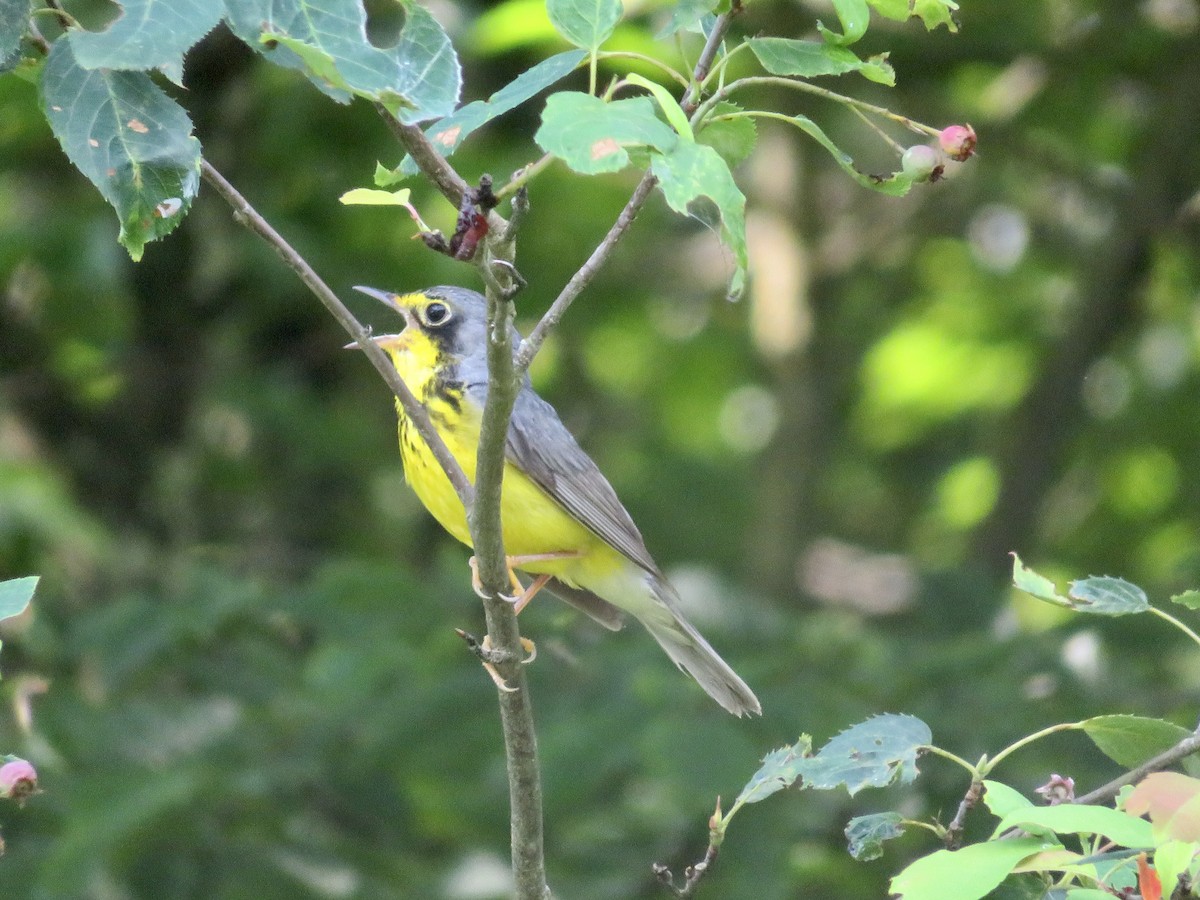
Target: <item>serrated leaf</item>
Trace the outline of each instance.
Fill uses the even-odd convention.
[[[804,734],[795,745],[780,748],[770,753],[764,758],[760,767],[743,788],[734,803],[751,803],[758,802],[779,791],[791,786],[798,776],[796,763],[807,756],[811,749],[811,740]]]
[[[896,782],[909,783],[917,776],[916,760],[919,750],[931,743],[932,736],[927,724],[910,715],[884,714],[871,718],[844,731],[828,742],[815,756],[804,759],[797,764],[805,786],[818,789],[831,789],[844,784],[851,795],[866,787],[883,787]]]
[[[915,181],[915,176],[909,173],[897,172],[886,175],[868,175],[857,169],[851,156],[840,149],[824,132],[818,125],[806,116],[798,115],[786,120],[811,136],[832,155],[835,161],[851,178],[862,186],[892,196],[902,196],[908,193]]]
[[[757,130],[754,120],[749,117],[741,117],[721,119],[717,117],[731,113],[741,112],[741,108],[731,102],[720,102],[713,108],[713,118],[706,119],[696,138],[699,143],[713,147],[728,164],[732,168],[750,156],[756,144],[757,138]]]
[[[940,25],[945,25],[950,32],[957,32],[958,26],[954,14],[959,8],[958,4],[952,0],[869,0],[870,4],[884,17],[898,21],[905,21],[911,17],[921,18],[927,30],[931,31]]]
[[[606,103],[598,98],[579,92],[560,92],[549,96],[535,140],[543,150],[561,159],[574,170],[583,174],[594,174],[619,171],[629,163],[628,147],[635,146],[650,146],[664,152],[672,149],[679,140],[675,132],[655,116],[653,103],[645,96]]]
[[[851,819],[844,831],[848,844],[848,851],[853,858],[860,861],[870,861],[880,858],[883,853],[883,842],[903,835],[902,816],[894,811],[855,817]]]
[[[1141,588],[1122,579],[1104,576],[1106,577],[1093,577],[1070,582],[1068,596],[1075,601],[1072,605],[1077,611],[1100,615],[1117,616],[1145,612],[1149,607],[1148,597]]]
[[[774,75],[808,78],[826,75],[838,75],[858,71],[870,80],[890,86],[895,85],[895,74],[885,55],[863,60],[847,48],[822,42],[769,37],[750,39],[747,43],[765,70]]]
[[[1200,840],[1200,780],[1180,773],[1172,772],[1157,772],[1146,776],[1125,799],[1125,809],[1132,815],[1149,815],[1154,833],[1162,838],[1186,841]]]
[[[21,39],[28,29],[30,6],[28,0],[0,0],[0,61],[6,61],[17,54]]]
[[[117,212],[121,227],[119,239],[136,262],[141,256],[145,243],[170,233],[187,213],[199,187],[200,144],[192,134],[192,125],[185,111],[169,97],[144,73],[102,69],[90,70],[77,66],[70,43],[62,40],[54,42],[42,73],[41,88],[43,107],[55,135],[68,157],[96,186]]]
[[[122,12],[104,31],[90,32],[75,27],[66,31],[79,65],[87,69],[106,68],[128,70],[160,69],[178,85],[182,80],[184,54],[218,24],[224,12],[222,0],[119,0]]]
[[[1169,598],[1173,602],[1181,605],[1191,610],[1195,610],[1200,609],[1200,590],[1188,590],[1179,594],[1173,595]]]
[[[985,779],[983,801],[993,815],[1002,818],[1011,812],[1035,805],[1030,800],[1018,791],[1006,784]]]
[[[891,880],[891,892],[904,900],[980,900],[1001,883],[1021,860],[1045,848],[1048,844],[1042,839],[1030,837],[973,844],[955,851],[939,850],[915,861]]]
[[[748,262],[745,232],[745,197],[737,186],[728,165],[714,149],[690,140],[680,139],[669,153],[654,155],[651,168],[669,205],[679,213],[691,214],[691,205],[705,196],[715,204],[720,218],[722,239],[733,253],[735,268],[728,290],[730,298],[736,299],[743,293]]]
[[[569,43],[593,53],[612,35],[623,14],[623,8],[620,0],[547,0],[547,12],[554,27]]]
[[[1012,553],[1013,561],[1013,583],[1015,587],[1037,598],[1062,606],[1072,607],[1074,605],[1071,601],[1059,594],[1053,581],[1025,566],[1016,553]]]
[[[1187,729],[1165,720],[1128,715],[1104,715],[1085,720],[1080,726],[1099,749],[1122,767],[1134,768],[1152,757],[1172,747],[1191,734]]]
[[[0,582],[0,621],[17,616],[24,612],[31,601],[39,581],[39,576],[29,576],[21,578],[11,579]]]
[[[1107,807],[1065,803],[1054,806],[1035,806],[1014,810],[1001,819],[996,829],[997,835],[1012,828],[1038,827],[1050,829],[1057,833],[1086,834],[1104,835],[1121,846],[1135,849],[1153,847],[1154,840],[1149,822],[1128,813]]]
[[[351,94],[377,101],[403,122],[410,124],[449,114],[456,106],[462,81],[458,59],[443,28],[424,7],[410,0],[404,0],[405,20],[396,45],[385,49],[374,46],[367,38],[365,11],[361,4],[335,0],[225,0],[228,21],[235,34],[273,62],[303,71],[313,83],[334,98],[346,102]]]
[[[718,0],[680,0],[676,3],[670,19],[665,27],[655,35],[655,40],[662,40],[682,30],[686,30],[694,27],[706,16],[712,14],[718,5]]]
[[[537,64],[494,93],[485,101],[472,101],[429,127],[424,133],[445,158],[451,156],[469,135],[487,123],[527,101],[571,72],[587,57],[586,51],[570,50],[553,56]],[[415,174],[418,170],[411,158],[406,156],[396,170],[383,170],[389,173],[383,186]],[[375,183],[380,184],[378,175]]]

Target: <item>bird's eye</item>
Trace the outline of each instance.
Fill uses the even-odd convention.
[[[432,327],[438,327],[448,322],[451,317],[451,312],[448,306],[440,302],[434,302],[427,305],[424,309],[424,315],[425,323]]]

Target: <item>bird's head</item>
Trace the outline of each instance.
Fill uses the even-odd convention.
[[[486,300],[479,292],[455,286],[438,286],[404,294],[399,294],[364,286],[356,286],[354,290],[376,299],[400,314],[406,325],[401,333],[375,336],[373,340],[391,355],[403,353],[460,359],[485,352]]]

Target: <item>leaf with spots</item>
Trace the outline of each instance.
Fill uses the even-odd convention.
[[[67,34],[79,65],[88,69],[148,70],[160,68],[174,83],[182,83],[183,55],[220,22],[224,9],[222,0],[120,0],[121,13],[104,31],[92,32],[77,28],[70,29]]]
[[[141,258],[145,243],[170,233],[187,212],[198,190],[201,149],[186,112],[160,89],[146,73],[101,69],[89,70],[78,65],[70,42],[58,39],[52,47],[41,75],[42,103],[53,132],[69,158],[92,181],[117,212],[121,227],[119,239],[135,261]]]
[[[828,790],[844,784],[851,795],[866,787],[883,787],[896,782],[910,783],[917,774],[916,762],[919,751],[932,742],[932,736],[928,726],[921,720],[909,715],[883,714],[851,727],[832,739],[814,756],[800,761],[799,769],[806,787]]]
[[[558,92],[549,97],[535,139],[544,151],[558,157],[574,170],[583,174],[594,174],[619,171],[630,163],[629,149],[649,146],[664,152],[672,150],[679,139],[676,133],[656,116],[654,104],[646,97],[605,102],[588,94],[577,92]]]
[[[461,69],[447,33],[426,9],[411,0],[403,0],[405,20],[396,45],[384,49],[368,41],[363,4],[343,0],[225,0],[228,23],[236,35],[276,64],[302,70],[311,81],[330,96],[345,103],[355,95],[379,102],[403,122],[411,124],[450,114],[457,103],[461,84]]]

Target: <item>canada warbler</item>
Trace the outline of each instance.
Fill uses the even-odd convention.
[[[762,712],[756,696],[679,611],[680,600],[647,551],[641,534],[606,479],[563,424],[554,409],[534,392],[526,375],[516,399],[507,438],[501,509],[503,539],[510,566],[537,576],[531,589],[543,586],[612,630],[621,628],[623,611],[639,620],[680,668],[689,673],[722,707],[737,715]],[[404,382],[428,411],[431,421],[470,481],[474,479],[481,416],[487,392],[486,335],[486,299],[474,291],[450,285],[400,295],[367,287],[355,287],[402,314],[406,326],[400,334],[375,336],[373,340],[387,353]],[[472,543],[463,505],[429,448],[398,403],[400,447],[406,478],[425,507],[449,533],[470,547]]]

